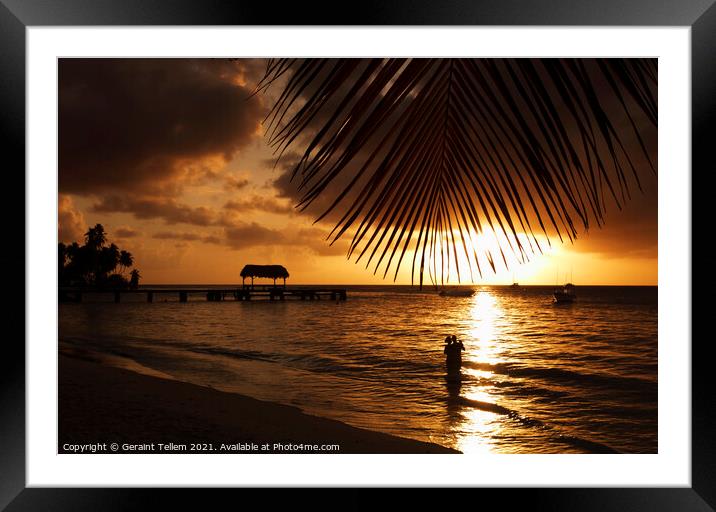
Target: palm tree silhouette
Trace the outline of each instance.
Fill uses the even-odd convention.
[[[130,282],[129,284],[130,288],[134,289],[138,289],[139,279],[142,277],[137,269],[133,269],[130,274]]]
[[[655,175],[655,144],[644,134],[657,126],[657,60],[651,59],[385,59],[272,59],[255,91],[264,91],[276,83],[284,84],[265,122],[268,140],[280,157],[290,148],[301,147],[290,177],[299,177],[299,209],[304,210],[321,197],[328,196],[328,205],[317,214],[316,223],[332,214],[338,219],[327,240],[332,244],[346,234],[353,234],[347,257],[384,269],[383,278],[393,269],[395,278],[409,248],[413,250],[411,280],[418,275],[421,288],[426,269],[434,285],[448,277],[452,260],[460,280],[459,250],[467,260],[471,277],[473,263],[482,276],[478,248],[494,271],[497,256],[509,267],[504,251],[511,251],[520,262],[543,250],[538,234],[551,246],[550,237],[574,241],[579,229],[588,230],[592,221],[602,226],[608,199],[621,209],[635,185],[641,190],[640,176],[645,170]],[[488,231],[499,235],[498,256],[475,240],[475,235]]]
[[[119,254],[119,259],[120,271],[122,275],[127,268],[132,266],[133,262],[133,256],[127,251],[121,250]]]
[[[136,269],[131,272],[131,283],[122,275],[126,268],[134,264],[134,258],[128,251],[122,250],[114,243],[107,245],[107,237],[102,224],[96,224],[94,228],[90,227],[85,235],[85,245],[80,246],[76,241],[69,246],[62,243],[58,243],[58,279],[61,286],[95,287],[101,289],[121,289],[131,285],[137,288],[140,276]],[[120,265],[120,273],[114,273]]]
[[[96,224],[94,228],[89,228],[88,232],[84,234],[86,245],[91,248],[96,249],[102,248],[106,242],[106,234],[104,228],[101,224]]]

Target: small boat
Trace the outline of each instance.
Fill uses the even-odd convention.
[[[475,291],[471,289],[449,289],[445,290],[439,291],[439,295],[443,297],[470,297],[474,295]]]
[[[560,304],[573,303],[576,299],[576,295],[574,291],[574,286],[570,283],[566,283],[562,289],[555,289],[553,295],[553,302],[556,304]]]
[[[510,287],[514,289],[519,288],[519,283],[515,282],[514,281],[512,285]]]

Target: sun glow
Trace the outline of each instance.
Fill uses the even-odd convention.
[[[545,236],[536,236],[520,233],[507,235],[489,228],[479,233],[471,230],[462,234],[457,230],[453,230],[451,236],[443,235],[433,254],[428,273],[432,279],[449,284],[465,284],[481,282],[487,284],[510,284],[516,281],[525,284],[542,284],[546,275],[553,275],[554,258],[561,256],[565,250],[559,243],[551,245]]]

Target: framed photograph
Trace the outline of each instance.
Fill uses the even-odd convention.
[[[0,5],[3,130],[15,168],[24,168],[25,226],[9,226],[12,238],[26,240],[24,261],[9,255],[7,267],[26,269],[10,273],[9,304],[20,308],[16,290],[25,289],[24,344],[12,339],[3,366],[3,413],[0,506],[12,510],[100,508],[151,501],[145,487],[469,487],[492,493],[520,487],[519,499],[557,509],[713,510],[714,441],[705,347],[691,338],[691,168],[714,166],[705,129],[713,117],[715,8],[709,1],[649,6],[639,2],[605,2],[598,11],[585,3],[463,4],[365,7],[350,20],[253,6],[250,12],[221,3],[208,10],[200,2],[150,3],[4,2]]]

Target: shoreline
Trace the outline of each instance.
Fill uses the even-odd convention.
[[[247,396],[105,365],[95,361],[58,354],[58,453],[79,453],[82,446],[85,453],[314,453],[362,453],[384,454],[461,453],[443,446],[355,427],[339,421],[306,414],[296,407],[255,399]],[[111,449],[112,443],[120,445],[118,450]]]

